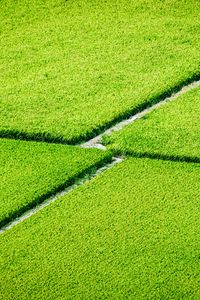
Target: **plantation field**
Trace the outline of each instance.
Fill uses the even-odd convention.
[[[200,236],[200,224],[198,202],[200,183],[197,179],[199,175],[200,164],[174,162],[146,159],[129,158],[70,194],[59,199],[35,215],[8,231],[2,234],[0,246],[1,258],[1,283],[0,292],[4,295],[3,299],[133,299],[199,299],[200,295],[199,283],[200,269],[199,258]]]
[[[183,0],[177,1],[172,0],[160,1],[151,0],[145,1],[111,0],[107,1],[63,0],[33,1],[21,0],[17,1],[7,0],[0,0],[0,51],[1,55],[0,74],[1,123],[0,128],[0,136],[67,142],[72,143],[78,142],[92,136],[110,124],[158,100],[162,95],[167,94],[176,87],[199,76],[200,46],[199,38],[200,22],[200,10],[199,1],[195,0],[187,1]]]
[[[0,176],[0,300],[63,299],[123,299],[173,299],[200,300],[200,216],[199,212],[200,194],[200,7],[198,0],[139,0],[135,1],[125,0],[32,0],[0,0]],[[135,118],[134,114],[147,108],[179,91],[182,87],[186,87],[172,99],[158,108],[151,107],[151,112],[127,126],[122,127]],[[122,129],[115,132],[115,123]]]
[[[166,157],[176,159],[194,161],[200,162],[200,88],[191,91],[181,96],[175,100],[166,104],[158,109],[153,111],[141,119],[131,124],[119,132],[115,133],[110,137],[105,136],[105,143],[110,143],[109,147],[116,152],[142,156],[143,155],[159,157]]]
[[[95,168],[110,160],[111,160],[111,154],[107,152],[102,152],[96,149],[90,149],[86,150],[81,148],[76,147],[44,143],[19,141],[2,139],[0,142],[0,150],[1,188],[0,192],[1,196],[0,207],[0,227],[15,218],[23,212],[41,202],[46,198],[58,191],[73,183],[78,176],[82,176],[87,173],[91,168]]]

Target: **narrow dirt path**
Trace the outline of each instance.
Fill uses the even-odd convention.
[[[35,214],[53,202],[54,202],[59,198],[71,192],[78,187],[90,181],[97,176],[107,170],[111,168],[117,164],[123,161],[123,158],[117,157],[113,157],[113,159],[111,163],[106,164],[98,169],[95,173],[93,173],[87,174],[87,176],[83,178],[77,179],[77,180],[73,185],[66,187],[66,189],[49,198],[34,208],[27,211],[18,218],[8,224],[4,226],[0,229],[0,234],[1,234],[9,229],[22,222],[31,216]]]

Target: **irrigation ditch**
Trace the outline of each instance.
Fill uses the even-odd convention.
[[[122,130],[125,127],[146,115],[152,111],[164,105],[170,101],[172,101],[176,99],[183,94],[187,93],[187,92],[200,86],[200,79],[195,78],[193,82],[189,81],[183,86],[182,84],[178,86],[173,89],[174,91],[171,95],[167,92],[165,97],[160,97],[160,101],[155,103],[150,106],[145,108],[139,112],[135,113],[135,111],[130,117],[130,115],[126,118],[119,119],[117,123],[114,120],[114,126],[112,122],[110,127],[105,129],[101,133],[82,143],[74,144],[75,146],[79,146],[83,148],[97,148],[105,152],[106,148],[102,140],[104,135],[111,135],[113,132]],[[36,206],[28,210],[10,222],[6,224],[0,228],[0,234],[1,234],[35,214],[59,198],[71,192],[80,186],[87,183],[100,174],[122,162],[124,158],[120,154],[117,156],[113,156],[111,162],[105,163],[94,172],[89,172],[83,177],[77,178],[75,182],[72,185],[68,186],[63,190],[57,193]],[[30,141],[42,141],[37,139],[25,136],[15,135],[11,134],[5,135],[0,134],[0,137],[12,139],[20,139]],[[172,159],[167,157],[163,158],[162,157],[140,156],[134,155],[140,157],[148,157],[154,159]],[[48,140],[42,139],[46,142],[53,143],[61,143],[58,141]],[[190,162],[190,160],[186,160],[186,162]]]
[[[75,183],[67,187],[63,190],[62,191],[57,193],[49,198],[45,200],[40,204],[22,214],[21,216],[10,222],[1,228],[0,229],[0,234],[1,234],[11,228],[25,220],[31,216],[35,214],[47,206],[51,203],[56,201],[59,198],[71,192],[78,187],[90,181],[98,175],[111,168],[115,165],[121,162],[122,162],[123,158],[121,157],[113,157],[111,162],[106,164],[99,168],[94,172],[89,173],[82,178],[81,177],[77,179]]]
[[[93,140],[95,140],[99,137],[105,134],[109,134],[110,129],[112,132],[114,127],[119,127],[119,124],[126,122],[137,115],[144,113],[144,115],[151,111],[148,111],[152,106],[152,110],[161,105],[158,104],[162,103],[164,104],[166,100],[169,101],[174,99],[190,90],[199,86],[200,84],[200,72],[178,83],[171,87],[166,90],[146,99],[143,103],[133,108],[129,108],[125,111],[116,116],[112,119],[104,124],[98,125],[98,127],[93,129],[82,135],[78,135],[75,137],[69,138],[67,139],[63,137],[55,136],[49,133],[40,132],[34,133],[30,133],[26,131],[21,131],[10,129],[0,129],[0,138],[5,138],[29,141],[34,141],[51,143],[72,145],[76,146],[83,145],[89,143]],[[147,109],[148,112],[145,112]],[[131,123],[129,122],[127,125]]]
[[[171,101],[176,99],[180,96],[186,93],[191,90],[200,86],[200,80],[190,83],[190,84],[183,87],[178,91],[174,93],[170,96],[151,106],[138,113],[133,115],[126,119],[121,121],[113,126],[106,130],[102,133],[84,143],[83,142],[80,146],[84,148],[97,148],[102,150],[106,150],[106,148],[102,143],[102,139],[104,135],[111,135],[113,132],[122,130],[125,127],[139,119],[148,114],[152,111],[162,106]]]

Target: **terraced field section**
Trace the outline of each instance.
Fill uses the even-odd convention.
[[[92,169],[104,164],[104,162],[111,160],[111,154],[107,152],[102,152],[96,149],[89,149],[87,150],[76,147],[43,143],[37,142],[29,142],[1,139],[0,144],[1,153],[0,154],[1,184],[0,219],[0,227],[15,218],[28,209],[43,201],[45,198],[49,197],[56,192],[63,189],[74,182],[77,177],[83,176]]]
[[[30,2],[26,0],[13,1],[9,0],[0,0],[0,51],[1,55],[0,76],[0,95],[2,108],[1,117],[0,133],[1,137],[5,136],[74,143],[90,137],[121,118],[141,109],[151,103],[157,101],[176,87],[199,76],[200,46],[199,34],[200,28],[200,10],[199,1],[195,0],[187,1],[183,0],[177,1],[170,0],[162,1],[145,0],[132,1],[126,0],[92,1],[78,0],[49,0],[45,1],[37,0]]]
[[[127,298],[134,299],[200,299],[200,262],[199,257],[200,241],[199,197],[200,183],[198,179],[200,167],[199,163],[186,163],[134,158],[129,158],[76,190],[53,203],[40,212],[1,235],[0,249],[1,257],[1,283],[0,292],[4,299],[123,299]]]
[[[175,100],[166,104],[158,109],[150,113],[141,119],[128,126],[119,132],[114,134],[110,137],[106,136],[104,140],[114,152],[123,153],[139,156],[157,157],[175,159],[189,161],[200,162],[200,88],[197,88],[181,96]]]

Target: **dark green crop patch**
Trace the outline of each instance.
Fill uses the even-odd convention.
[[[0,292],[4,300],[13,299],[125,299],[199,299],[200,293],[199,287],[200,263],[199,257],[200,241],[199,195],[200,185],[199,176],[200,164],[169,162],[165,162],[157,160],[130,158],[99,176],[70,194],[61,198],[33,216],[0,236],[1,278]]]
[[[66,142],[74,144],[93,136],[123,117],[140,110],[170,93],[174,88],[199,77],[200,45],[199,41],[200,19],[200,7],[197,0],[187,1],[181,0],[177,3],[171,0],[163,1],[135,1],[121,0],[97,1],[73,0],[63,1],[49,0],[45,1],[37,0],[30,2],[26,0],[13,1],[9,0],[1,0],[0,5],[0,51],[1,55],[0,94],[2,108],[0,132],[0,136],[4,137],[61,142]]]
[[[124,153],[137,156],[144,156],[166,158],[187,161],[200,162],[200,87],[187,93],[155,110],[141,119],[128,126],[121,131],[115,133],[109,137],[105,137],[105,143],[109,144],[109,148],[113,149],[117,153]]]
[[[94,149],[82,149],[77,147],[33,142],[18,141],[2,139],[0,142],[1,153],[0,158],[1,180],[1,184],[0,219],[0,226],[5,224],[25,211],[41,202],[48,197],[63,189],[68,185],[73,184],[77,177],[83,176],[93,169],[111,160],[111,154]]]

